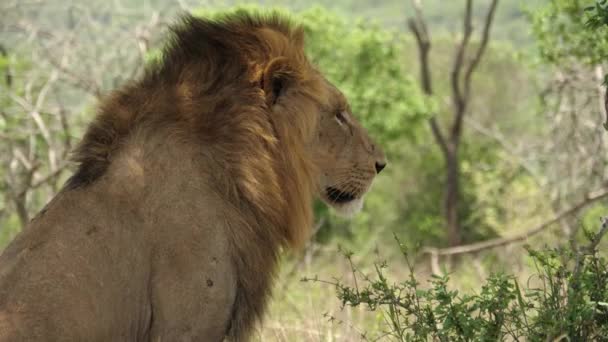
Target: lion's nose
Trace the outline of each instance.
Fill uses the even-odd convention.
[[[375,168],[378,175],[386,166],[386,163],[375,162],[377,163],[375,163]]]

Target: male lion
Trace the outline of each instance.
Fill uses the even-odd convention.
[[[174,28],[161,62],[149,68],[142,78],[109,95],[101,104],[95,121],[90,125],[76,153],[78,169],[62,190],[5,250],[0,258],[0,341],[220,341],[225,337],[245,341],[262,315],[271,290],[271,281],[281,247],[298,247],[309,238],[312,216],[311,202],[316,195],[339,211],[349,212],[358,209],[376,174],[387,165],[382,150],[373,143],[351,114],[344,96],[309,63],[303,51],[303,30],[277,15],[261,16],[238,14],[211,21],[187,16]]]

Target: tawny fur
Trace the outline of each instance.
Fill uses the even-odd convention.
[[[304,54],[302,29],[277,16],[260,17],[238,14],[214,21],[185,17],[180,25],[175,26],[162,60],[148,69],[143,78],[112,93],[101,103],[98,116],[89,127],[75,155],[79,168],[63,189],[0,256],[0,341],[52,340],[73,341],[221,340],[225,335],[236,341],[247,339],[266,307],[278,255],[283,246],[298,248],[308,239],[312,220],[311,200],[327,186],[335,186],[361,198],[375,176],[374,165],[385,163],[384,156],[354,119],[338,125],[333,119],[336,112],[350,114],[344,97],[310,64]]]

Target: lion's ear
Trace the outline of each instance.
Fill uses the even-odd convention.
[[[287,58],[283,57],[278,57],[271,60],[264,69],[260,82],[261,89],[264,91],[266,102],[268,106],[273,106],[283,94],[287,86],[288,87],[293,75],[292,70],[289,65]]]

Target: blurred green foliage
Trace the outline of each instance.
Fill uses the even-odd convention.
[[[530,13],[533,31],[539,48],[541,57],[547,62],[557,64],[572,61],[572,59],[589,64],[595,64],[605,61],[608,56],[608,25],[597,25],[603,21],[600,16],[604,11],[600,3],[597,8],[592,0],[551,0],[545,6]],[[595,13],[586,9],[598,9]],[[587,29],[590,22],[593,30]]]
[[[588,20],[586,24],[588,28],[592,29],[597,29],[608,25],[608,0],[597,0],[595,5],[589,6],[584,9],[588,12],[589,16]]]
[[[412,138],[422,122],[432,110],[432,101],[422,94],[403,61],[404,53],[404,37],[399,33],[384,29],[373,22],[358,19],[348,22],[342,17],[321,8],[314,8],[298,14],[308,36],[306,48],[313,61],[331,81],[338,85],[348,98],[355,114],[375,138],[384,144],[402,137]]]

